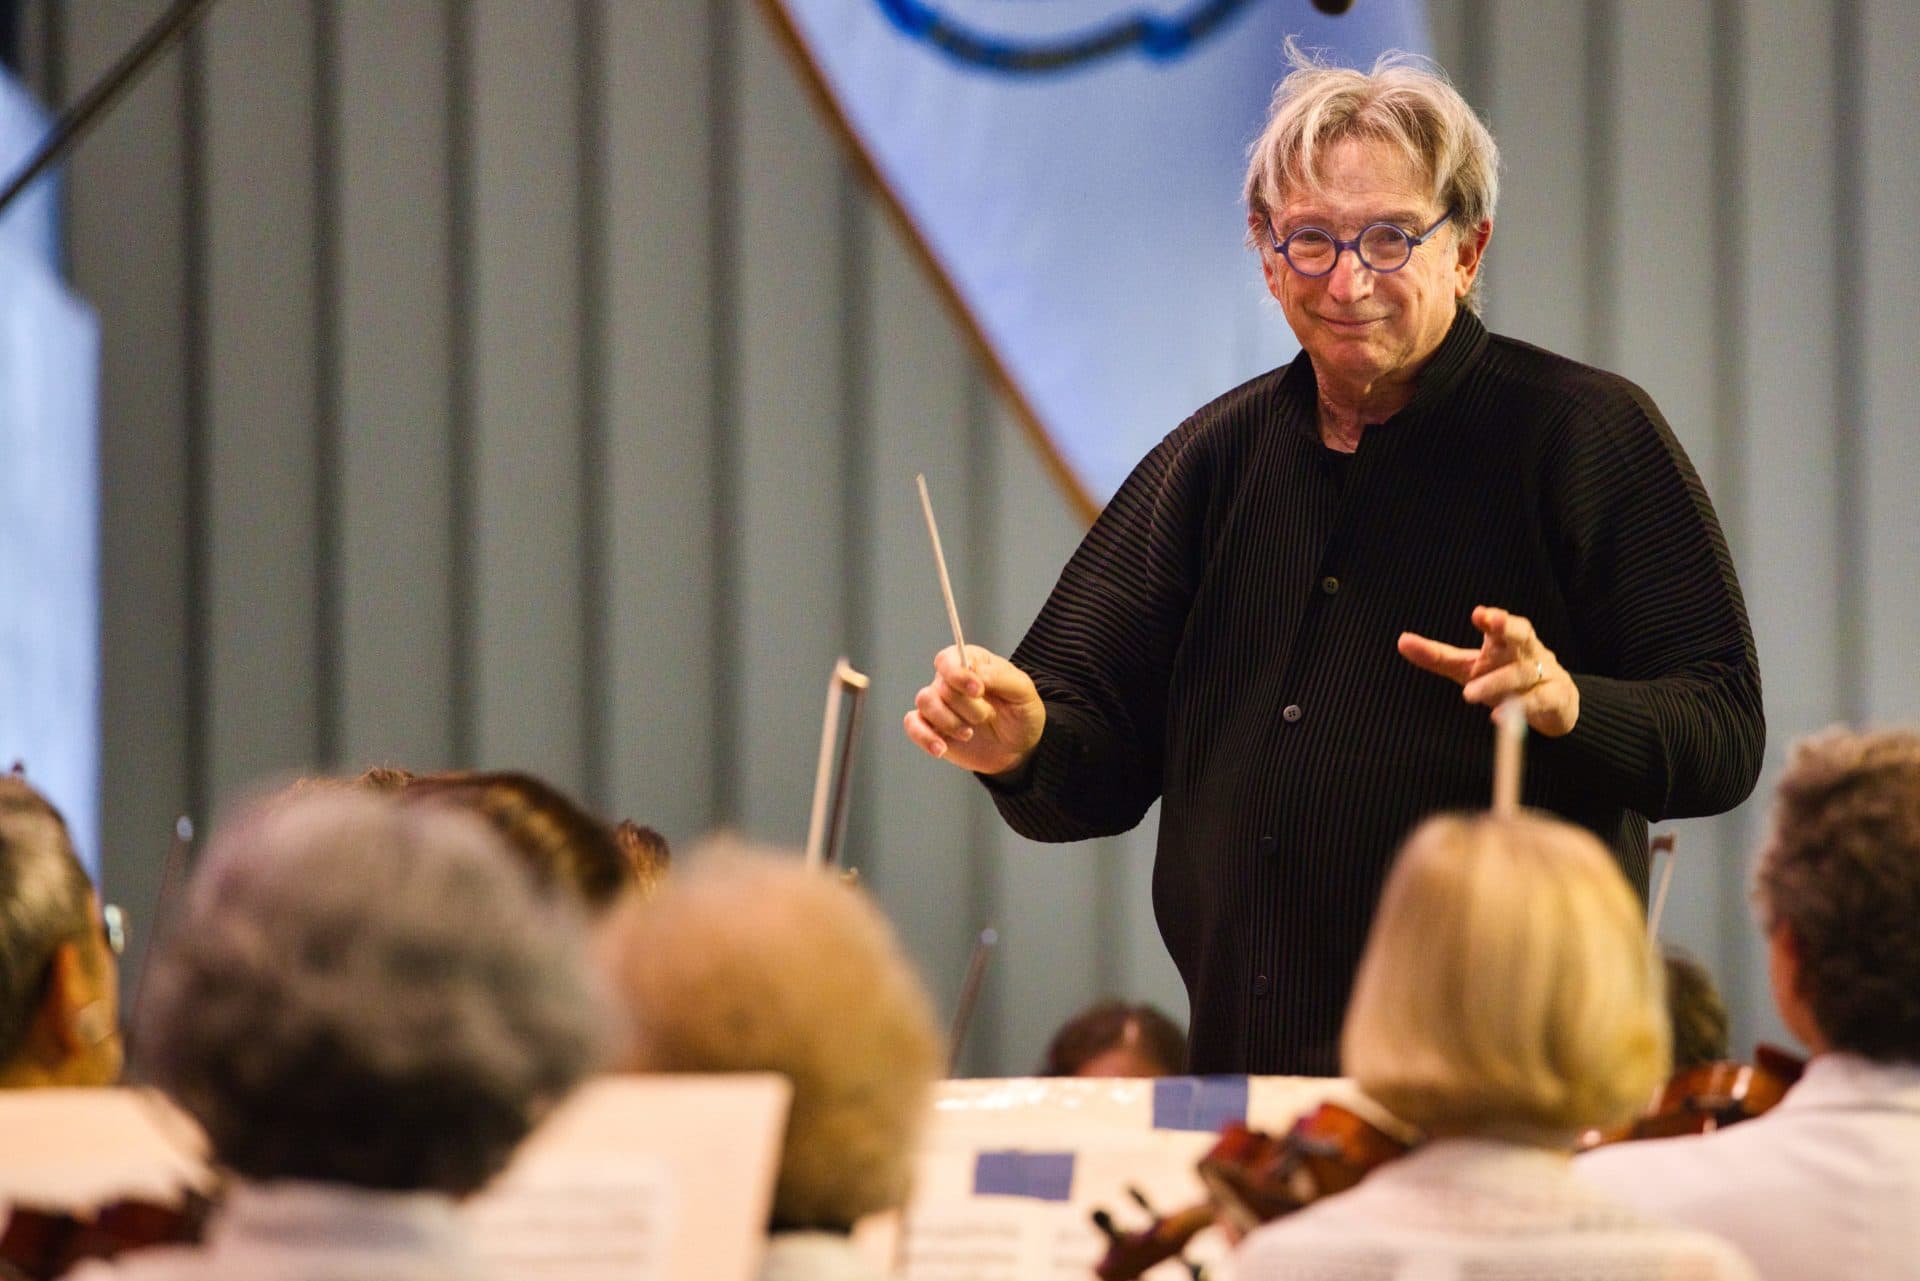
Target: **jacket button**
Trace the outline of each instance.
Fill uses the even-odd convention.
[[[1284,720],[1289,723],[1299,722],[1303,714],[1301,707],[1297,704],[1289,704],[1283,710],[1282,715]]]
[[[1269,977],[1263,974],[1255,977],[1252,987],[1253,995],[1257,998],[1264,998],[1269,992],[1271,985]]]
[[[1340,583],[1337,577],[1330,575],[1322,578],[1320,586],[1323,593],[1330,596],[1336,594],[1340,588]]]
[[[1270,835],[1260,837],[1257,844],[1260,855],[1269,857],[1274,854],[1277,844],[1276,838]]]

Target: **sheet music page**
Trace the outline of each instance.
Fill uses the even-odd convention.
[[[964,1206],[946,1206],[915,1213],[908,1220],[908,1242],[899,1281],[1089,1281],[1107,1246],[1082,1208],[981,1199]],[[1151,1281],[1191,1281],[1191,1274],[1177,1262],[1168,1262],[1144,1274]],[[1225,1253],[1224,1238],[1188,1251],[1190,1259],[1207,1262]]]
[[[765,1248],[765,1228],[791,1089],[785,1078],[760,1074],[609,1076],[591,1081],[569,1098],[522,1146],[504,1175],[468,1206],[477,1246],[497,1276],[522,1281],[751,1281]]]
[[[0,1092],[0,1206],[11,1203],[52,1210],[90,1211],[103,1204],[132,1197],[169,1205],[179,1203],[188,1189],[210,1191],[216,1182],[205,1158],[206,1142],[195,1122],[154,1091],[129,1088],[60,1088]]]
[[[1216,1142],[1219,1123],[1236,1118],[1270,1132],[1286,1130],[1296,1118],[1327,1098],[1360,1101],[1350,1081],[1268,1077],[1141,1080],[1016,1079],[951,1081],[938,1086],[933,1116],[918,1159],[914,1195],[901,1228],[874,1222],[855,1238],[872,1263],[885,1270],[898,1257],[906,1281],[1087,1281],[1108,1243],[1091,1221],[1092,1210],[1104,1207],[1122,1232],[1144,1228],[1151,1217],[1133,1198],[1136,1190],[1160,1213],[1172,1213],[1205,1200],[1196,1163]],[[1209,1228],[1190,1242],[1185,1257],[1203,1265],[1230,1253],[1224,1233]],[[1176,1260],[1149,1271],[1152,1281],[1189,1281],[1189,1272]]]
[[[1026,1207],[1004,1203],[944,1207],[908,1216],[907,1243],[903,1261],[903,1281],[1014,1281],[1038,1274],[1033,1262]]]
[[[628,1155],[613,1163],[600,1159],[549,1159],[518,1177],[501,1181],[465,1206],[477,1251],[497,1275],[523,1281],[655,1281],[666,1276],[679,1207],[673,1181],[664,1161]]]

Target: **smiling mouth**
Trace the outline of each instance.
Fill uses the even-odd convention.
[[[1384,320],[1386,317],[1356,318],[1344,318],[1321,316],[1323,322],[1339,328],[1358,329]]]

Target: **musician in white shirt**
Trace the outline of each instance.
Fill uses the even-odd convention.
[[[1799,745],[1779,787],[1772,834],[1759,862],[1755,896],[1768,941],[1773,996],[1787,1028],[1813,1053],[1805,1074],[1779,1105],[1762,1117],[1714,1134],[1607,1147],[1579,1159],[1578,1174],[1621,1198],[1727,1237],[1749,1254],[1765,1281],[1881,1281],[1920,1272],[1920,1060],[1920,738],[1909,731],[1857,735],[1834,730]]]
[[[1238,1255],[1237,1281],[1463,1281],[1489,1277],[1610,1281],[1748,1281],[1754,1274],[1731,1247],[1700,1232],[1669,1226],[1581,1183],[1572,1171],[1571,1148],[1581,1129],[1625,1122],[1638,1112],[1668,1072],[1670,1031],[1662,1006],[1660,964],[1649,952],[1639,901],[1601,843],[1583,830],[1539,815],[1431,818],[1408,839],[1390,875],[1359,969],[1340,1047],[1344,1069],[1368,1095],[1428,1137],[1410,1153],[1375,1170],[1354,1188],[1251,1233]]]

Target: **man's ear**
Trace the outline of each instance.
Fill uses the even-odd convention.
[[[1802,975],[1803,948],[1790,926],[1783,922],[1776,922],[1768,931],[1769,978],[1775,1005],[1787,1030],[1814,1054],[1824,1053],[1829,1046],[1816,1018],[1811,1004],[1803,995]]]
[[[1456,297],[1464,297],[1470,291],[1481,265],[1493,231],[1492,219],[1484,219],[1469,231],[1456,233]]]
[[[1271,247],[1270,225],[1267,218],[1250,211],[1247,217],[1249,242],[1258,254],[1261,260],[1263,274],[1269,293],[1276,302],[1285,303],[1280,274],[1284,271],[1284,261]]]
[[[49,963],[48,979],[40,1016],[53,1041],[64,1054],[71,1056],[86,1052],[102,1038],[98,1028],[88,1027],[88,1008],[100,1005],[95,985],[89,978],[85,959],[77,942],[70,940],[57,945]]]

